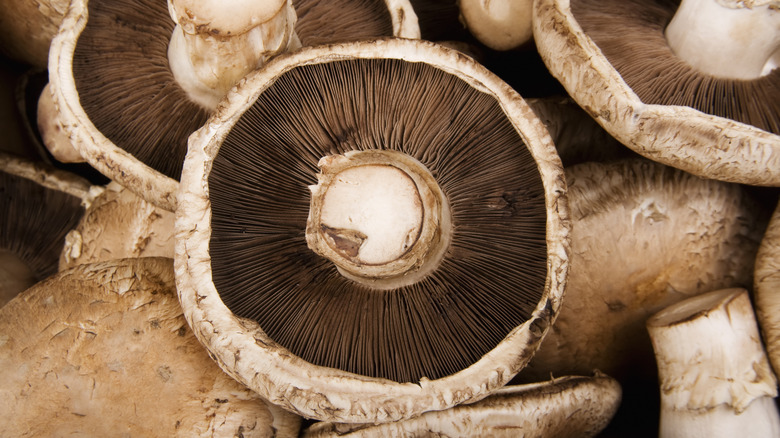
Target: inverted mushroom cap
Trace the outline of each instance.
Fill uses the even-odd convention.
[[[0,309],[0,408],[0,433],[4,436],[57,436],[75,434],[91,436],[113,436],[120,434],[135,436],[296,436],[301,419],[268,405],[253,392],[237,383],[218,368],[189,330],[176,297],[171,259],[140,258],[85,265],[64,271],[32,287]]]
[[[643,156],[703,177],[747,184],[773,186],[780,186],[780,111],[778,93],[780,89],[780,69],[751,81],[735,81],[699,74],[673,54],[665,42],[663,30],[675,9],[675,1],[597,3],[586,0],[542,0],[534,4],[534,37],[538,50],[552,74],[561,82],[572,97],[618,140]],[[653,63],[661,60],[673,63],[654,67]],[[617,24],[635,30],[635,36]],[[617,55],[626,56],[628,60],[619,60]],[[680,83],[673,81],[680,77],[684,78]]]
[[[597,374],[592,377],[569,376],[534,384],[506,386],[483,400],[470,404],[457,406],[444,411],[428,412],[410,419],[386,424],[366,426],[326,423],[316,423],[304,430],[302,436],[307,438],[344,436],[351,437],[422,436],[495,437],[533,437],[582,438],[596,436],[610,421],[620,403],[621,387],[615,380],[603,374]]]
[[[0,154],[0,212],[2,216],[0,232],[0,256],[4,260],[0,264],[0,276],[3,280],[0,286],[0,304],[4,304],[20,291],[57,271],[59,255],[65,243],[65,236],[78,222],[83,215],[86,207],[95,195],[95,189],[89,182],[74,174],[45,165],[5,154]],[[26,280],[19,283],[14,278]]]
[[[227,99],[207,125],[191,137],[176,218],[176,269],[181,301],[191,326],[227,372],[279,405],[313,418],[346,422],[387,422],[479,399],[505,384],[527,361],[556,314],[567,271],[566,212],[561,165],[545,129],[515,92],[467,56],[431,43],[409,40],[379,40],[306,49],[279,58],[249,77]],[[317,206],[308,186],[316,184],[320,159],[345,159],[362,154],[381,157],[397,154],[418,162],[425,170],[385,164],[410,176],[431,173],[447,200],[436,207],[451,211],[453,235],[440,263],[415,284],[373,286],[373,277],[347,278],[341,274],[342,264],[321,257],[305,243],[310,206]],[[353,255],[339,239],[350,240],[361,234],[324,221],[311,228],[332,237],[334,250]]]
[[[208,112],[189,98],[184,90],[175,80],[168,63],[168,48],[174,25],[166,4],[149,0],[128,2],[126,6],[116,2],[76,0],[71,6],[52,45],[49,67],[53,97],[60,114],[63,127],[78,151],[93,167],[155,205],[173,211],[176,202],[175,195],[186,150],[186,138],[206,121]],[[399,6],[390,11],[390,18],[400,14],[408,17],[405,21],[393,18],[389,30],[403,32],[395,36],[413,36],[414,14],[398,1],[390,4]],[[319,19],[315,13],[298,16],[298,24]],[[336,18],[351,20],[346,13]]]

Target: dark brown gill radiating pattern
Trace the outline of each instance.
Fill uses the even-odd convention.
[[[91,0],[88,5],[89,20],[86,27],[78,39],[73,58],[73,73],[82,108],[99,131],[118,147],[128,152],[143,163],[165,175],[178,180],[186,152],[188,136],[205,123],[208,113],[187,98],[186,93],[176,82],[168,66],[167,49],[174,24],[169,15],[166,2],[147,0],[121,1]]]
[[[79,37],[73,60],[73,73],[82,107],[96,128],[115,145],[128,152],[141,162],[165,175],[178,180],[186,153],[188,136],[206,122],[208,112],[190,100],[175,80],[168,65],[167,49],[174,23],[170,17],[165,1],[140,0],[130,1],[91,0],[88,5],[89,17],[86,28]],[[392,20],[383,0],[347,0],[320,2],[309,0],[294,1],[299,17],[296,29],[304,45],[351,41],[366,38],[392,35]]]
[[[571,0],[571,11],[584,31],[598,46],[625,81],[645,104],[655,104],[688,106],[709,114],[723,117],[754,126],[775,134],[780,134],[780,69],[775,69],[767,75],[753,80],[735,80],[715,77],[699,72],[673,53],[665,39],[664,30],[673,17],[679,2],[674,0],[616,0],[612,1],[594,0]]]
[[[39,281],[57,271],[59,260],[65,241],[66,234],[77,225],[85,211],[80,198],[61,191],[47,188],[31,180],[0,171],[0,221],[3,225],[0,235],[0,250],[6,250],[14,254],[28,266]]]
[[[221,146],[208,179],[213,221],[210,248],[214,284],[228,308],[239,316],[252,319],[275,341],[310,363],[400,382],[414,382],[423,377],[434,379],[463,370],[497,345],[511,330],[528,320],[544,293],[547,273],[546,214],[544,193],[537,164],[493,96],[478,92],[463,80],[426,64],[391,60],[351,60],[296,67],[277,79],[241,117]],[[401,151],[426,165],[449,200],[454,228],[451,244],[439,268],[416,284],[391,290],[376,290],[344,278],[329,260],[319,257],[308,248],[304,237],[310,201],[309,185],[316,184],[317,164],[322,156],[369,148]]]
[[[384,0],[292,0],[298,19],[295,28],[296,32],[303,46],[312,46],[322,44],[355,41],[385,36],[393,36],[393,30],[392,19]]]

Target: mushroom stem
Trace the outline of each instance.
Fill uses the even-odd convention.
[[[532,0],[460,0],[458,4],[460,9],[460,19],[474,36],[481,42],[492,49],[501,51],[515,49],[526,43],[532,39]]]
[[[388,150],[367,150],[323,157],[318,164],[322,171],[318,176],[318,185],[310,187],[312,196],[306,232],[307,243],[314,252],[331,260],[345,277],[375,288],[386,289],[411,284],[424,277],[438,266],[450,242],[451,232],[449,205],[433,177],[423,164],[408,155]]]
[[[661,387],[661,404],[660,437],[672,437],[780,436],[780,418],[773,399],[777,394],[775,377],[771,370],[763,348],[747,291],[743,289],[725,289],[692,297],[667,308],[648,319],[647,326],[656,354]]]
[[[176,80],[194,102],[209,110],[213,110],[219,101],[235,83],[251,71],[261,66],[269,59],[281,53],[302,47],[294,28],[297,16],[290,0],[267,0],[248,2],[243,0],[221,1],[168,0],[169,12],[175,23],[168,50],[168,57],[171,70]]]
[[[780,2],[773,0],[740,1],[732,0],[683,0],[664,33],[673,52],[692,66],[702,72],[716,77],[747,80],[755,79],[768,74],[780,64]]]

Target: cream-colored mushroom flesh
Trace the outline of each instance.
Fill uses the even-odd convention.
[[[571,11],[584,32],[591,38],[628,85],[645,104],[679,105],[692,107],[706,113],[742,122],[776,134],[780,134],[780,69],[748,79],[730,79],[703,72],[672,51],[664,32],[677,10],[678,2],[668,0],[632,1],[571,0]],[[714,27],[732,33],[724,38],[737,40],[732,44],[737,52],[748,50],[749,39],[741,41],[734,30],[721,26]],[[775,24],[757,22],[752,25],[779,34]],[[765,13],[780,16],[780,11],[763,6]],[[683,33],[693,36],[694,30],[688,25]],[[722,44],[713,50],[720,51],[726,50]],[[738,65],[737,58],[726,61]],[[692,17],[704,12],[691,12]],[[715,6],[725,11],[729,8]],[[715,23],[714,17],[708,23]],[[708,39],[705,34],[700,39]]]
[[[454,50],[422,40],[384,39],[306,48],[276,59],[247,77],[205,127],[192,136],[176,213],[176,263],[181,302],[196,333],[228,372],[275,403],[315,419],[359,423],[392,421],[482,398],[502,386],[527,363],[557,313],[568,267],[568,224],[562,168],[548,133],[519,95],[480,64]]]
[[[380,59],[333,62],[297,67],[276,80],[241,117],[223,143],[213,163],[209,179],[212,220],[211,251],[214,283],[226,305],[238,316],[255,320],[272,339],[313,364],[404,382],[443,377],[466,367],[489,351],[514,328],[528,320],[542,295],[546,275],[545,210],[542,183],[532,157],[494,99],[473,89],[466,81],[424,64]],[[311,196],[307,187],[329,173],[317,167],[321,160],[335,161],[354,150],[379,156],[383,150],[396,151],[398,158],[388,154],[362,165],[359,161],[331,177],[335,182]],[[434,207],[424,208],[421,198],[440,188],[449,204],[439,216],[451,211],[451,229],[429,229]],[[302,236],[313,213],[312,235],[331,240],[317,247],[331,250],[343,262],[334,264],[309,248]],[[354,280],[354,276],[386,278],[382,271],[397,259],[403,266],[391,274],[401,281],[379,285]],[[437,249],[411,245],[423,251],[405,253],[404,245],[451,234],[452,243]],[[428,188],[425,173],[435,175],[434,188]],[[445,259],[422,267],[432,255]],[[323,211],[309,211],[312,198]],[[354,249],[352,260],[343,256]],[[422,165],[400,164],[417,160]],[[400,257],[414,253],[416,258]]]
[[[257,395],[222,372],[188,328],[176,296],[171,259],[162,258],[135,258],[80,266],[63,271],[35,285],[0,309],[0,435],[7,436],[189,436],[296,437],[301,418],[270,406]]]
[[[58,174],[66,177],[60,180],[62,185],[73,184],[86,193],[90,184],[75,175],[53,169],[43,165],[12,159],[2,154],[0,166],[0,214],[2,226],[0,230],[0,253],[5,253],[2,271],[4,288],[1,292],[0,304],[4,303],[20,291],[57,271],[59,255],[65,243],[65,236],[78,222],[86,211],[82,204],[83,198],[74,193],[46,183],[45,179],[58,180]],[[13,166],[13,162],[19,162],[20,166]],[[27,170],[20,172],[21,166]]]
[[[602,373],[591,377],[568,376],[526,385],[509,385],[479,402],[458,406],[444,411],[428,412],[408,420],[379,425],[353,425],[322,422],[313,424],[303,431],[302,436],[306,438],[346,437],[357,438],[400,436],[486,437],[563,438],[583,438],[597,436],[610,421],[620,403],[621,388],[617,381]]]

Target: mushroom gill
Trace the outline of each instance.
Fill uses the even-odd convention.
[[[214,284],[226,306],[238,316],[255,320],[269,337],[309,363],[363,375],[407,382],[440,378],[470,366],[531,317],[546,290],[547,260],[545,194],[536,161],[496,100],[460,78],[425,63],[386,59],[361,59],[298,66],[286,72],[260,94],[228,134],[214,160],[208,181],[212,215],[210,250]],[[305,237],[311,195],[308,186],[317,183],[319,160],[353,151],[394,151],[418,161],[430,172],[450,205],[452,237],[439,265],[415,283],[380,289],[343,276],[331,262],[308,249]]]
[[[143,0],[130,2],[120,1],[93,0],[88,2],[82,14],[88,17],[83,31],[73,30],[74,22],[84,21],[86,17],[71,17],[65,30],[59,31],[64,38],[77,38],[72,61],[72,71],[78,103],[96,130],[117,147],[160,174],[178,181],[186,152],[187,137],[206,122],[209,112],[191,99],[183,87],[176,80],[169,67],[168,47],[175,24],[171,18],[166,2]],[[331,43],[373,37],[393,35],[393,20],[385,2],[380,0],[343,1],[339,3],[303,1],[298,2],[300,8],[298,24],[308,44]],[[89,148],[91,153],[81,153],[89,162],[105,160],[106,165],[96,166],[126,186],[159,185],[145,181],[131,183],[117,170],[124,155],[90,150],[99,146],[78,144],[76,149]],[[67,51],[68,47],[58,43],[58,50]],[[124,169],[129,174],[137,171]],[[56,58],[66,58],[66,53]],[[90,139],[97,134],[90,132]],[[71,92],[66,90],[69,100]],[[155,202],[165,204],[167,200]]]
[[[667,26],[674,16],[680,2],[675,0],[656,0],[650,1],[626,0],[607,2],[596,0],[571,0],[571,11],[584,32],[592,39],[628,85],[645,104],[653,104],[688,106],[708,114],[727,118],[780,135],[780,69],[775,69],[767,74],[753,79],[731,79],[703,73],[675,54],[670,47],[664,32]]]
[[[65,242],[65,236],[78,222],[86,210],[82,204],[90,186],[88,182],[73,174],[51,168],[40,163],[30,162],[0,153],[0,215],[2,226],[0,230],[0,273],[1,305],[32,284],[57,272],[59,256]],[[28,281],[11,281],[15,278]]]
[[[339,42],[355,41],[384,35],[388,36],[393,34],[392,19],[385,1],[381,0],[331,0],[327,1],[307,0],[295,0],[292,2],[299,19],[295,29],[303,45],[308,46]]]

